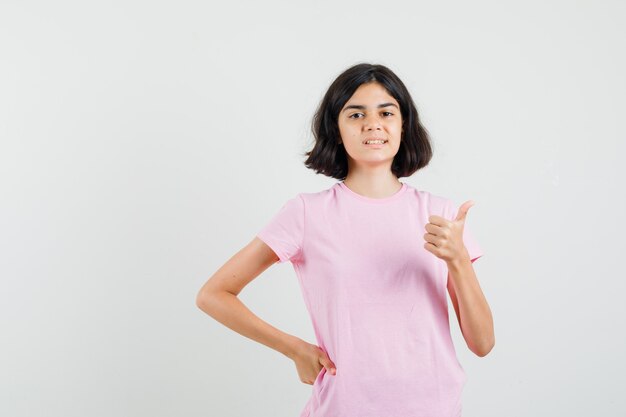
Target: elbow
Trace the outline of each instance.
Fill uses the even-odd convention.
[[[492,339],[489,341],[484,343],[480,346],[472,350],[476,355],[480,357],[484,357],[491,352],[491,351],[495,345],[495,341],[496,340]]]
[[[196,307],[197,307],[202,310],[204,310],[204,308],[206,301],[204,294],[201,291],[197,293],[195,301]]]
[[[195,302],[196,306],[203,311],[208,314],[208,310],[214,302],[216,295],[219,290],[220,289],[213,285],[212,276],[198,291],[196,295]]]
[[[203,311],[207,313],[210,305],[211,304],[212,294],[204,290],[200,290],[197,294],[196,296],[195,303],[198,308]]]

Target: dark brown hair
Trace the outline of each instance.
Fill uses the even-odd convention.
[[[349,68],[342,73],[333,81],[319,105],[314,115],[312,126],[312,130],[315,140],[313,149],[304,154],[307,158],[304,162],[305,166],[321,174],[341,180],[345,179],[348,173],[348,165],[347,154],[343,145],[338,143],[340,136],[338,124],[338,117],[342,108],[360,85],[371,82],[378,82],[399,102],[403,124],[403,133],[398,151],[394,158],[391,168],[394,175],[399,178],[410,176],[418,170],[428,165],[432,157],[433,153],[428,132],[422,125],[414,102],[403,82],[387,67],[379,64],[359,63]]]

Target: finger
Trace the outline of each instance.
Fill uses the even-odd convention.
[[[437,233],[435,234],[439,234],[443,235],[443,229],[447,228],[448,229],[452,229],[453,223],[453,221],[444,218],[439,216],[433,215],[429,218],[430,223],[427,223],[425,226],[426,230],[430,230],[426,226],[430,225],[435,227],[439,229],[432,229],[437,231]]]
[[[459,207],[459,209],[455,219],[457,221],[465,221],[469,208],[473,206],[474,204],[473,200],[469,200],[465,202]]]
[[[427,242],[424,244],[424,248],[428,251],[436,255],[436,252],[439,248],[431,243],[430,242]]]
[[[441,243],[442,238],[429,233],[427,233],[423,235],[424,240],[429,243],[435,246],[439,247]]]
[[[436,235],[443,236],[444,232],[444,228],[443,226],[439,226],[431,223],[427,223],[425,226],[425,230],[434,235]]]
[[[319,363],[327,369],[327,371],[334,375],[336,372],[336,368],[333,362],[327,357],[324,356],[319,358]]]
[[[447,219],[443,217],[436,215],[430,215],[428,219],[430,223],[431,223],[438,226],[443,226],[450,223],[450,220]]]

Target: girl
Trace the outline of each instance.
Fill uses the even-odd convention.
[[[345,70],[330,86],[318,108],[313,121],[314,148],[306,154],[305,166],[339,181],[324,191],[299,194],[288,200],[250,242],[223,265],[198,292],[197,305],[207,314],[235,331],[280,352],[294,361],[301,382],[313,385],[311,396],[299,417],[457,417],[461,415],[461,394],[467,377],[456,356],[449,329],[447,292],[451,300],[463,335],[470,350],[482,358],[495,345],[491,313],[471,263],[484,254],[466,225],[467,211],[474,203],[468,200],[459,207],[451,200],[413,187],[401,181],[427,165],[433,155],[428,134],[420,122],[414,102],[402,81],[387,66],[362,63]],[[244,286],[274,263],[289,261],[293,264],[318,343],[312,344],[269,325],[246,308],[237,296]]]

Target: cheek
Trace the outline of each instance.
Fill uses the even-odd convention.
[[[352,135],[353,135],[353,129],[348,125],[340,123],[339,125],[338,123],[338,128],[339,132],[342,137],[348,137]]]
[[[353,138],[357,138],[360,136],[360,132],[358,130],[352,129],[345,129],[341,134],[341,136],[347,140],[353,140]]]

